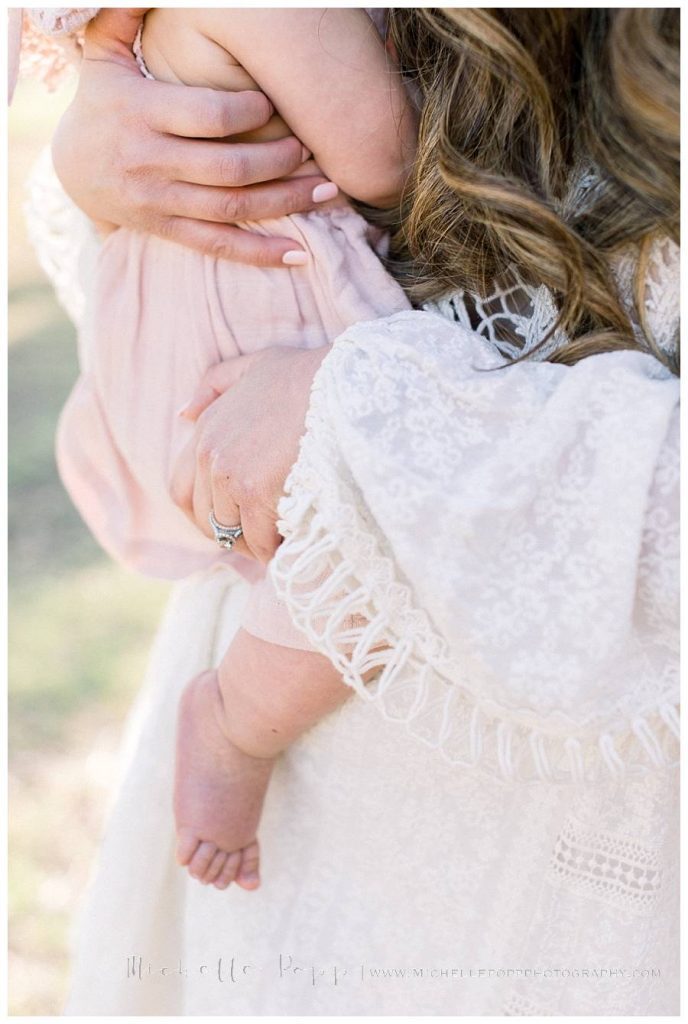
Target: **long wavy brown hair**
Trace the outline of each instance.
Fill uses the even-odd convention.
[[[429,9],[392,9],[389,34],[398,52],[402,72],[415,82],[422,96],[418,156],[403,202],[401,223],[392,238],[392,259],[413,300],[420,302],[462,289],[486,297],[497,282],[508,283],[515,273],[525,283],[548,286],[558,302],[558,327],[569,339],[551,358],[570,364],[590,354],[622,349],[650,350],[677,373],[679,363],[659,349],[649,330],[645,313],[645,281],[650,245],[659,235],[679,241],[679,11],[675,9]],[[638,247],[634,309],[628,310],[619,298],[609,259],[629,245]],[[589,171],[594,184],[578,208],[570,202],[573,187]]]

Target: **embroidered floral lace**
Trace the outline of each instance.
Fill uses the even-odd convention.
[[[511,778],[581,781],[638,774],[673,763],[676,758],[678,681],[678,382],[655,358],[635,351],[591,357],[572,367],[534,360],[507,367],[495,343],[495,321],[506,317],[528,351],[554,321],[553,303],[545,290],[522,287],[483,298],[455,295],[435,307],[353,327],[337,339],[314,384],[306,434],[280,510],[284,541],[272,565],[275,584],[309,639],[338,664],[350,686],[462,767],[479,767]],[[655,245],[648,277],[648,318],[660,344],[674,344],[678,293],[678,249],[666,240]],[[623,260],[617,270],[621,288],[628,288],[633,264]],[[376,667],[374,680],[365,685],[362,677]]]

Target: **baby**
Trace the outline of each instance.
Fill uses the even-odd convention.
[[[352,209],[345,195],[382,208],[398,201],[415,148],[415,112],[371,16],[361,9],[158,9],[148,12],[136,49],[141,72],[154,79],[232,91],[261,89],[277,111],[264,128],[231,141],[265,141],[295,134],[305,146],[300,174],[325,173],[336,185],[321,186],[319,208],[313,212],[241,225],[250,230],[294,239],[299,247],[285,257],[285,269],[250,267],[212,258],[149,235],[118,228],[105,239],[99,258],[97,285],[82,361],[82,374],[63,413],[58,432],[58,461],[63,479],[81,513],[100,541],[116,558],[148,574],[176,579],[215,566],[230,565],[254,584],[242,625],[216,669],[190,680],[180,701],[174,802],[178,860],[196,878],[223,890],[234,880],[248,890],[259,885],[257,828],[275,757],[307,727],[297,695],[337,677],[334,667],[293,627],[259,564],[218,546],[209,527],[207,537],[181,513],[170,497],[170,480],[177,457],[193,434],[193,423],[179,412],[208,368],[224,359],[274,345],[321,348],[352,324],[409,308],[403,292],[384,270],[376,254],[385,238]]]

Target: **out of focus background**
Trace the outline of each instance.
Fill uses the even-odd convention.
[[[58,414],[77,376],[75,329],[58,304],[27,240],[22,208],[27,175],[71,98],[73,80],[51,93],[38,81],[19,82],[9,117],[9,520],[10,638],[9,661],[10,713],[10,1015],[59,1015],[68,989],[71,926],[89,880],[114,782],[122,726],[145,667],[147,649],[169,589],[164,584],[144,580],[111,563],[86,531],[59,482],[53,455],[53,440]]]

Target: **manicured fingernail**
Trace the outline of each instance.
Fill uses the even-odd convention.
[[[289,266],[299,266],[307,264],[309,260],[306,252],[302,250],[295,250],[293,251],[289,251],[284,254],[282,258],[282,263]]]
[[[312,193],[312,201],[315,203],[321,203],[333,199],[338,195],[339,191],[338,187],[333,182],[327,182],[316,186]]]

